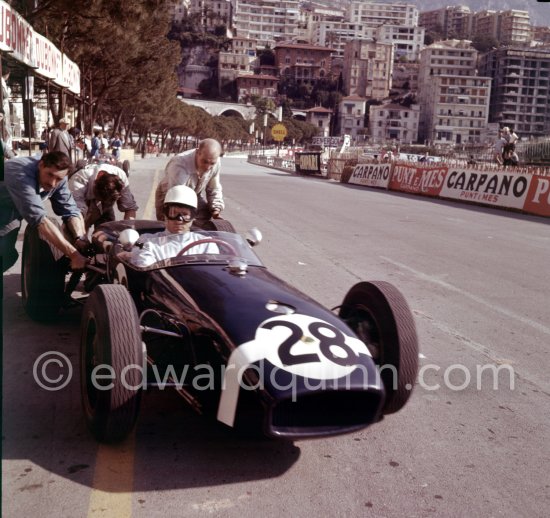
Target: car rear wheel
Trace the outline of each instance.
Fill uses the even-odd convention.
[[[359,282],[348,291],[338,314],[367,346],[380,370],[380,374],[386,393],[386,397],[383,409],[383,414],[391,414],[401,409],[408,400],[415,382],[418,368],[418,341],[413,316],[404,297],[392,284],[383,281]]]
[[[201,227],[202,230],[211,231],[221,231],[233,233],[237,233],[234,227],[228,220],[225,220],[220,218],[216,218],[218,219],[213,219],[205,221]]]
[[[24,237],[22,260],[21,289],[23,306],[30,319],[41,322],[47,322],[55,319],[58,315],[63,302],[65,283],[65,277],[68,267],[64,259],[56,260],[48,243],[40,238],[37,227],[27,226]],[[58,226],[58,222],[53,222]]]
[[[135,424],[139,410],[144,368],[144,356],[138,315],[133,301],[126,288],[120,285],[99,285],[93,290],[84,307],[81,328],[81,389],[83,409],[87,424],[93,435],[98,441],[110,443],[120,441],[130,434]]]

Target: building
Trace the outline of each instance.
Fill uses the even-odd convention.
[[[445,40],[426,47],[421,53],[418,82],[418,101],[420,105],[419,138],[420,142],[428,142],[438,144],[454,144],[481,143],[488,121],[491,78],[478,75],[476,68],[477,52],[471,45],[470,40]]]
[[[227,35],[231,35],[233,8],[231,0],[188,0],[189,4],[188,12],[191,16],[193,14],[198,16],[198,20],[205,31],[214,32],[219,26],[225,26]]]
[[[472,13],[469,7],[458,5],[456,6],[449,6],[433,10],[421,12],[419,15],[419,25],[425,28],[430,32],[440,33],[443,38],[448,39],[464,39],[470,37],[472,26]]]
[[[188,12],[189,4],[190,0],[178,0],[174,6],[174,13],[173,20],[175,24],[181,24],[184,18],[187,16]]]
[[[512,10],[504,11],[484,10],[473,14],[472,19],[472,35],[484,35],[493,37],[502,44],[520,43],[521,42],[528,43],[531,39],[531,28],[529,14],[527,11]]]
[[[395,140],[402,144],[409,144],[417,142],[418,138],[419,118],[420,109],[418,105],[412,105],[409,107],[393,103],[382,105],[372,105],[369,109],[369,134],[371,143],[383,143],[388,141]]]
[[[356,139],[358,135],[365,135],[365,126],[366,98],[355,95],[351,95],[343,98],[339,104],[338,115],[338,126],[340,135],[350,135],[352,139]]]
[[[286,42],[277,44],[274,49],[276,65],[282,78],[292,79],[298,84],[313,84],[320,79],[330,77],[331,55],[332,49],[309,44],[290,43]]]
[[[306,121],[320,129],[318,135],[325,137],[330,136],[330,128],[332,116],[332,110],[320,106],[305,110],[306,116]]]
[[[254,75],[245,75],[237,77],[237,94],[239,103],[250,103],[253,97],[266,98],[272,99],[275,101],[277,97],[277,87],[279,80],[277,77],[271,76],[252,74]]]
[[[256,53],[256,45],[255,41],[246,38],[234,37],[231,41],[228,51],[220,51],[218,55],[218,86],[220,91],[230,83],[236,80],[239,75],[254,74],[254,67],[257,60]]]
[[[504,126],[512,126],[520,137],[541,136],[548,136],[550,132],[550,45],[533,47],[518,46],[500,47],[489,52],[481,57],[479,65],[480,74],[492,77],[491,96],[489,118],[491,122],[497,122]]]
[[[391,43],[394,47],[394,59],[405,61],[417,61],[420,56],[420,52],[424,47],[425,28],[421,27],[388,24],[377,27],[374,36],[377,42],[386,43]]]
[[[234,0],[233,24],[237,36],[256,41],[256,47],[264,49],[268,45],[273,48],[278,41],[289,41],[294,37],[299,25],[299,0]]]
[[[394,48],[392,44],[363,40],[354,40],[346,44],[344,57],[343,78],[344,90],[347,95],[354,95],[369,99],[383,99],[389,96],[392,78]]]
[[[398,3],[388,3],[352,1],[348,9],[348,21],[358,27],[376,27],[389,24],[394,25],[410,26],[417,27],[419,16],[418,8],[414,4]]]

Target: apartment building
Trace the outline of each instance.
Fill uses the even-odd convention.
[[[313,84],[318,80],[330,76],[331,58],[332,49],[315,45],[287,42],[276,44],[274,49],[276,65],[279,71],[280,77],[292,78],[299,84]]]
[[[256,50],[256,42],[245,38],[236,37],[230,40],[230,48],[226,51],[220,51],[218,55],[218,85],[220,92],[225,85],[232,82],[240,75],[253,75],[256,61],[257,63]]]
[[[550,132],[550,45],[543,47],[512,46],[495,49],[481,57],[479,65],[480,74],[492,77],[492,81],[489,120],[505,126],[513,127],[519,136],[548,136]]]
[[[472,35],[484,35],[491,36],[498,40],[501,44],[507,44],[524,42],[526,43],[531,40],[531,29],[529,13],[526,11],[512,10],[504,11],[484,10],[472,14]]]
[[[471,33],[472,23],[472,13],[469,7],[457,5],[458,6],[450,6],[428,11],[420,12],[419,17],[419,25],[431,32],[440,32],[443,37],[451,39],[468,39]]]
[[[491,78],[478,75],[476,68],[477,52],[468,40],[446,40],[430,45],[422,50],[419,69],[418,88],[418,102],[420,106],[419,135],[420,142],[443,144],[481,143],[488,121]]]
[[[274,47],[277,42],[291,40],[298,29],[300,17],[299,0],[234,0],[233,24],[237,36],[246,38],[256,41],[257,48]]]
[[[414,4],[398,3],[387,3],[369,2],[351,1],[348,12],[348,21],[358,27],[377,27],[381,25],[389,25],[418,26],[419,13],[417,8]]]
[[[391,140],[395,140],[402,144],[408,143],[409,144],[417,142],[418,138],[419,119],[420,109],[418,105],[405,106],[393,103],[382,105],[372,105],[369,109],[369,134],[371,143],[383,143]]]
[[[370,99],[382,99],[388,97],[391,87],[394,53],[394,48],[392,44],[363,40],[354,40],[346,44],[344,56],[343,76],[344,90],[348,94]]]

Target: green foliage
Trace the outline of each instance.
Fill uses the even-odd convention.
[[[491,35],[485,34],[476,34],[472,41],[472,46],[481,53],[486,52],[494,48],[499,48],[499,41]]]

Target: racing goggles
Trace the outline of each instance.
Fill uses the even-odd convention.
[[[165,216],[167,220],[183,222],[188,222],[194,219],[195,215],[195,210],[191,208],[175,207],[169,207],[165,212]]]

